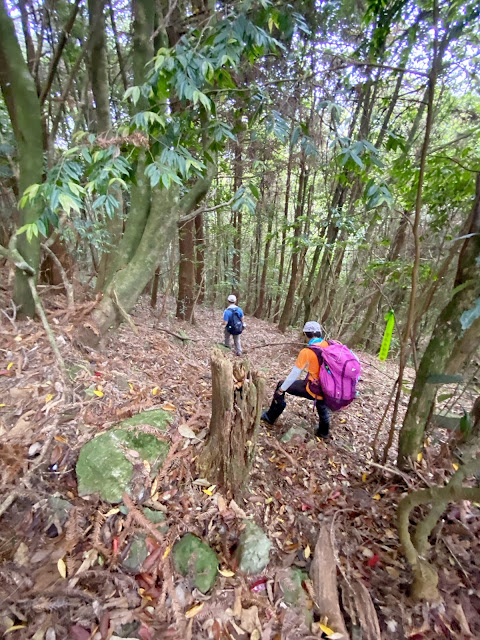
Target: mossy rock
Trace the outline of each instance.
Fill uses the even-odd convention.
[[[83,496],[99,492],[102,499],[112,503],[119,503],[125,491],[129,492],[129,487],[133,472],[133,465],[124,455],[123,448],[133,449],[139,453],[141,459],[150,463],[152,475],[156,473],[165,459],[169,449],[169,445],[159,440],[153,435],[128,431],[121,429],[112,429],[89,441],[81,449],[76,468],[79,495]]]
[[[258,525],[251,521],[247,520],[245,528],[240,537],[239,544],[236,553],[238,561],[238,566],[240,570],[248,574],[258,574],[266,567],[269,561],[269,554],[272,547],[272,543],[268,537]]]
[[[164,524],[166,519],[165,514],[161,511],[155,510],[147,507],[143,507],[142,511],[145,516],[148,520],[154,524],[159,525],[156,528],[160,533],[165,534],[168,532],[169,528],[168,524]]]
[[[305,602],[305,593],[302,584],[308,578],[308,574],[298,567],[291,567],[285,570],[282,570],[278,576],[279,585],[283,595],[284,602],[293,606],[304,606]]]
[[[155,427],[162,431],[166,431],[169,425],[173,420],[171,413],[161,409],[156,409],[142,412],[131,417],[121,422],[119,426],[135,426],[140,424]]]
[[[176,570],[185,577],[189,577],[197,589],[203,593],[207,593],[212,587],[216,579],[218,568],[218,559],[216,554],[207,544],[203,542],[196,536],[190,533],[186,533],[174,546],[173,551],[173,559]]]

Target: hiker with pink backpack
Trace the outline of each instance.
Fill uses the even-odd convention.
[[[349,405],[356,396],[356,387],[361,371],[361,366],[357,357],[344,345],[336,341],[328,341],[324,339],[322,327],[318,322],[310,321],[305,323],[303,332],[308,339],[308,346],[301,350],[291,371],[285,380],[278,383],[269,409],[262,414],[261,419],[272,425],[286,408],[285,393],[304,398],[314,401],[320,422],[314,432],[317,437],[325,439],[329,437],[330,419],[329,410],[336,411]],[[299,380],[299,376],[306,368],[308,372],[305,379]]]

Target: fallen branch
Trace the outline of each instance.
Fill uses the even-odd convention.
[[[51,347],[57,360],[58,366],[59,366],[65,391],[70,387],[70,384],[64,361],[59,349],[53,332],[49,324],[35,284],[34,277],[30,275],[27,280],[35,306],[36,311],[41,320]]]
[[[272,446],[276,449],[290,461],[294,467],[297,467],[298,465],[297,461],[284,449],[275,437],[272,437],[269,441]]]
[[[112,294],[112,298],[119,311],[124,320],[129,324],[136,336],[140,335],[138,329],[130,316],[122,306],[119,301],[115,289],[113,289]]]
[[[155,329],[161,332],[164,332],[182,341],[186,342],[190,341],[194,342],[198,342],[200,340],[187,337],[189,336],[185,337],[168,330],[160,328]]]

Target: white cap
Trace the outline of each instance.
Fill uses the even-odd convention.
[[[228,296],[227,300],[232,303],[236,303],[237,299],[235,295],[232,294]]]
[[[314,321],[309,321],[307,322],[306,322],[303,328],[303,332],[307,332],[312,333],[321,332],[319,333],[323,334],[323,331],[321,326],[318,322]]]

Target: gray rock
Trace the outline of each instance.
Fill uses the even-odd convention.
[[[248,519],[245,528],[240,537],[239,544],[236,552],[239,569],[244,572],[250,574],[258,574],[266,567],[269,561],[269,553],[273,545],[270,540],[260,527]]]
[[[289,442],[293,437],[298,436],[304,439],[308,436],[308,431],[305,429],[301,427],[292,427],[281,437],[281,442]]]
[[[145,536],[141,535],[135,536],[127,554],[122,564],[125,569],[131,573],[138,574],[141,570],[142,565],[148,555],[147,544],[146,546]]]
[[[216,579],[218,568],[218,559],[216,554],[207,544],[203,542],[196,536],[188,532],[175,544],[172,551],[174,564],[177,571],[185,577],[189,577],[197,589],[203,593],[207,593],[212,587]]]
[[[308,574],[297,567],[289,567],[289,568],[281,570],[277,573],[277,577],[281,591],[282,591],[284,602],[293,606],[305,606],[306,596],[302,584],[304,580],[308,579]]]

